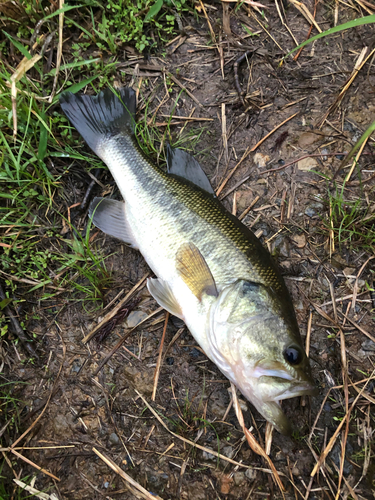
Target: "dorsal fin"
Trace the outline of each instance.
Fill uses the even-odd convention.
[[[206,175],[197,160],[191,155],[185,151],[177,148],[172,148],[168,143],[167,148],[167,165],[168,173],[176,175],[188,180],[203,189],[209,193],[214,195],[214,191]]]

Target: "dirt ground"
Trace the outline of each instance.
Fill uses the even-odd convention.
[[[118,67],[117,81],[121,84],[141,84],[139,110],[157,88],[151,103],[151,113],[159,106],[157,120],[163,133],[164,114],[169,116],[181,88],[166,72],[170,72],[190,93],[183,92],[172,114],[197,120],[173,119],[172,134],[205,128],[196,148],[197,157],[226,207],[238,216],[251,206],[242,221],[256,233],[278,262],[292,295],[301,330],[308,349],[319,396],[285,401],[282,406],[296,430],[291,438],[275,433],[265,439],[265,420],[241,397],[246,424],[261,445],[270,444],[269,455],[286,489],[282,494],[273,480],[268,464],[251,450],[231,406],[230,384],[207,358],[186,329],[170,318],[167,325],[155,403],[151,399],[165,312],[159,312],[135,330],[102,367],[102,363],[130,326],[159,308],[149,296],[143,281],[134,294],[131,317],[118,322],[105,340],[81,341],[149,271],[140,254],[116,240],[94,230],[93,246],[105,256],[113,281],[105,290],[107,309],[93,313],[59,295],[54,311],[39,307],[40,320],[28,320],[27,331],[37,335],[40,364],[20,364],[26,354],[3,347],[3,372],[8,379],[18,382],[13,395],[23,403],[19,429],[3,433],[6,447],[32,425],[32,429],[21,442],[22,454],[57,479],[8,454],[7,474],[12,475],[9,465],[22,477],[38,475],[34,487],[62,499],[117,499],[152,498],[193,500],[270,498],[309,499],[367,499],[374,498],[374,341],[374,298],[366,287],[374,279],[373,248],[363,248],[361,240],[339,244],[337,231],[334,245],[329,221],[331,197],[341,190],[350,167],[338,172],[335,184],[327,180],[338,170],[345,154],[375,118],[375,70],[370,57],[338,104],[337,100],[365,46],[371,53],[374,33],[372,26],[348,30],[306,46],[296,61],[290,57],[279,66],[280,55],[294,47],[293,36],[301,43],[307,36],[310,25],[292,5],[286,11],[287,26],[282,23],[274,3],[267,2],[266,20],[259,13],[249,17],[244,9],[230,10],[230,32],[223,29],[222,6],[215,2],[206,10],[222,51],[223,62],[215,45],[210,45],[206,18],[183,17],[185,32],[167,47],[165,57],[154,53],[147,61],[126,51]],[[346,200],[361,200],[370,212],[375,210],[373,142],[369,141],[343,191]],[[66,181],[65,207],[83,200],[88,182],[77,165]],[[146,496],[134,488],[95,453],[94,449],[109,459],[150,493]],[[332,9],[320,3],[315,20],[323,31],[332,25]],[[99,196],[117,189],[106,172],[90,194]],[[235,86],[234,63],[245,51],[250,51],[238,70],[244,103],[240,100]],[[75,225],[82,231],[87,223],[87,213],[71,212]],[[340,24],[354,18],[356,11],[348,6],[340,10]],[[333,446],[316,472],[314,466],[334,435]],[[220,458],[189,444],[186,440],[224,455]],[[255,35],[244,38],[243,24]],[[343,379],[349,384],[346,403]]]

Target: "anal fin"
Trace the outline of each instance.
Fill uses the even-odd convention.
[[[150,293],[153,297],[159,304],[159,305],[165,309],[171,314],[183,320],[184,318],[182,313],[181,308],[173,294],[172,290],[167,282],[159,278],[155,279],[151,278],[147,280],[147,287]]]
[[[123,241],[134,249],[138,249],[138,246],[133,235],[126,218],[125,207],[125,203],[113,199],[96,197],[91,203],[89,211],[89,215],[92,219],[94,225],[106,233]]]

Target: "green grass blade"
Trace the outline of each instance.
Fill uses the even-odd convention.
[[[59,70],[62,71],[69,69],[75,68],[81,66],[86,66],[93,63],[100,61],[100,58],[92,58],[94,59],[90,59],[81,61],[74,61],[76,62],[66,64],[61,66]],[[54,76],[56,73],[56,68],[54,68],[47,74]]]
[[[371,135],[375,130],[375,120],[366,130],[354,146],[347,156],[345,160],[345,162],[351,159],[357,151],[362,145]]]
[[[84,4],[72,5],[68,6],[70,5],[65,4],[64,7],[61,8],[50,14],[45,17],[44,16],[44,21],[45,21],[60,14],[60,13],[64,13],[69,11],[73,9],[77,9],[84,6]]]
[[[343,24],[336,26],[310,38],[306,40],[296,47],[283,57],[282,61],[283,60],[296,51],[308,44],[314,41],[319,39],[341,31],[363,25],[375,23],[375,15],[370,15],[357,19],[353,20]]]
[[[161,9],[163,5],[163,0],[157,0],[154,4],[150,9],[144,19],[145,24],[147,22],[148,22],[154,18],[158,13]]]
[[[25,57],[29,60],[33,59],[32,58],[32,56],[26,48],[5,31],[2,31],[11,42],[22,54]]]

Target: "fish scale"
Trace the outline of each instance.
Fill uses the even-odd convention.
[[[290,425],[280,407],[279,400],[312,393],[314,388],[308,359],[304,351],[291,298],[283,279],[269,253],[251,231],[226,210],[213,195],[207,179],[197,161],[185,152],[175,150],[171,152],[167,172],[150,162],[140,150],[135,140],[135,94],[130,88],[119,90],[119,97],[107,90],[94,97],[65,93],[60,97],[61,106],[68,117],[89,145],[108,166],[126,203],[96,198],[89,209],[94,223],[105,232],[121,239],[140,251],[158,278],[148,280],[147,286],[156,301],[166,309],[184,320],[190,331],[207,355],[256,407],[261,414],[283,433],[290,433]]]

